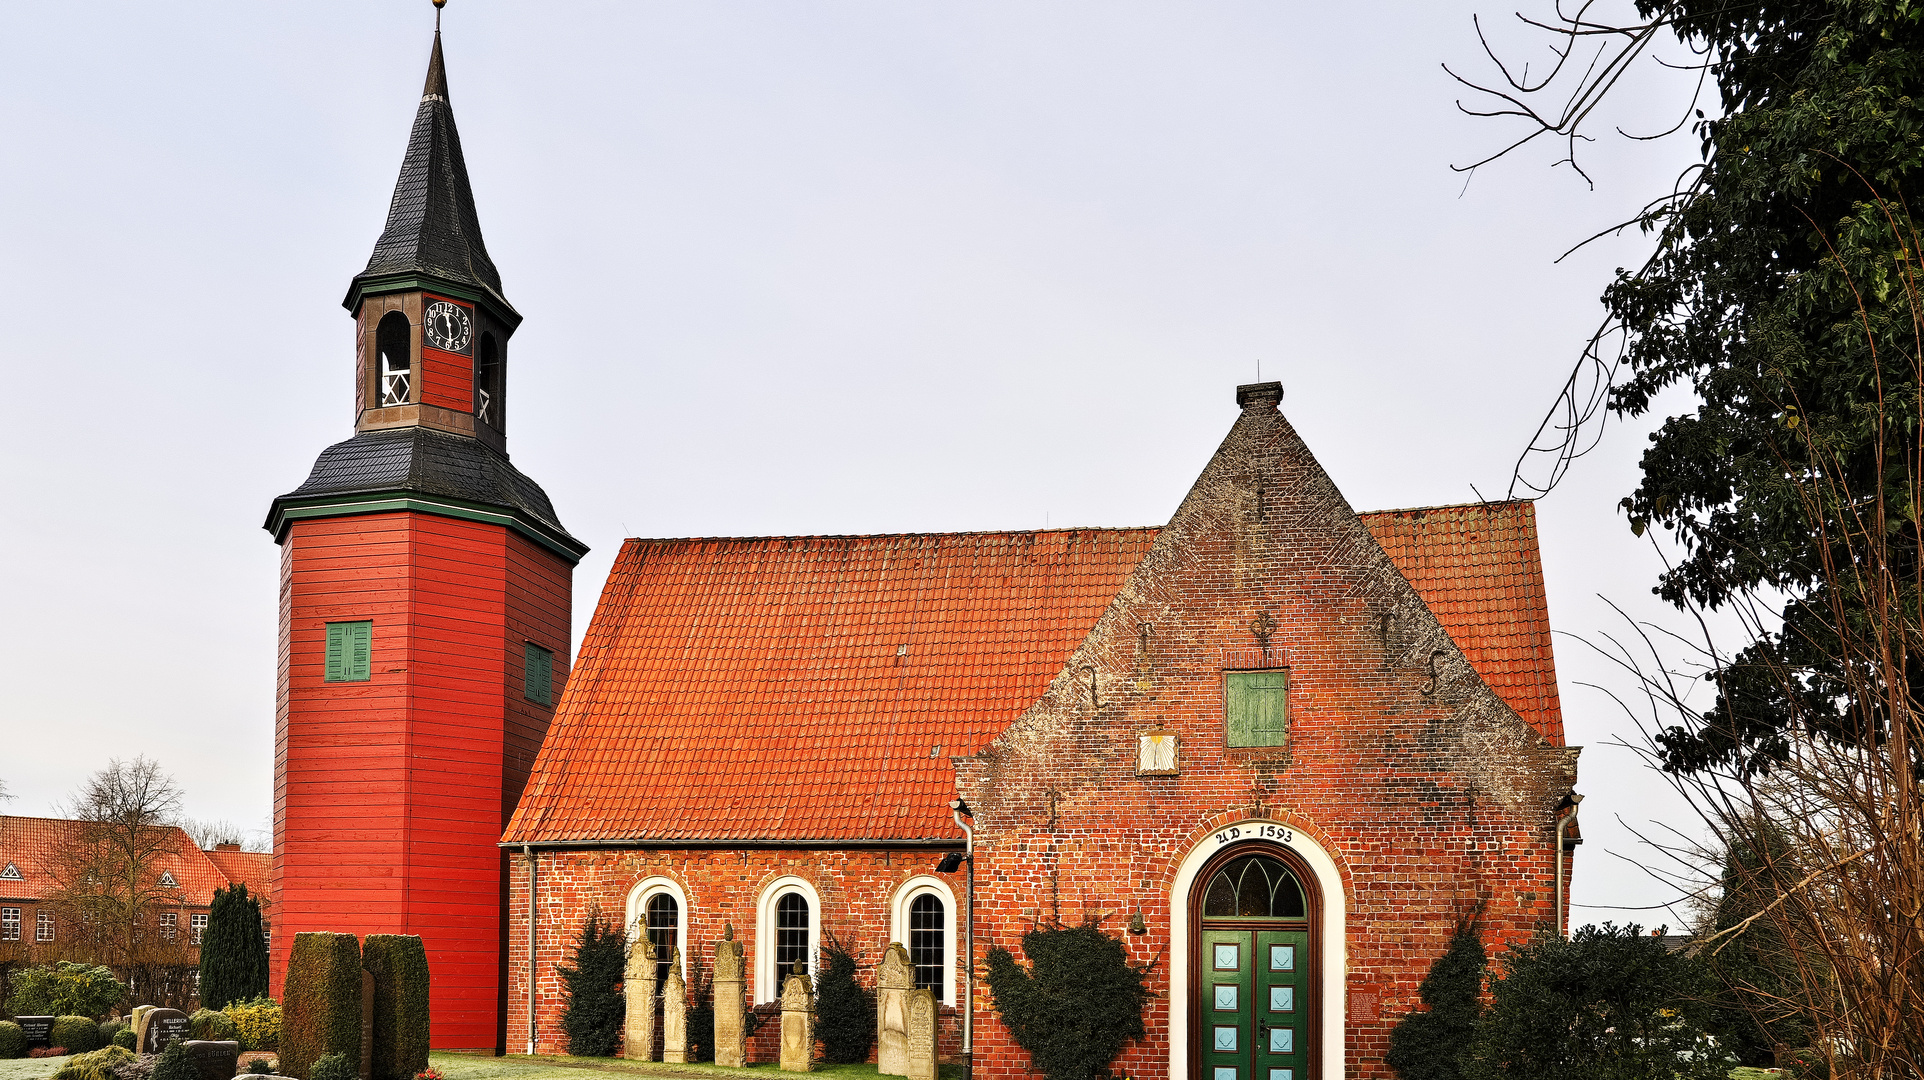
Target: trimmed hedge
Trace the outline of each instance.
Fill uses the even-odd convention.
[[[76,1054],[98,1050],[102,1044],[100,1026],[98,1022],[88,1017],[67,1015],[58,1017],[53,1024],[50,1036],[52,1044],[64,1047]]]
[[[10,1059],[22,1057],[26,1051],[26,1039],[23,1028],[17,1023],[10,1021],[0,1021],[0,1059]]]
[[[373,977],[373,1012],[371,1080],[409,1080],[428,1066],[430,1023],[429,998],[429,971],[423,942],[420,936],[369,934],[363,942],[363,965]]]
[[[311,1080],[357,1080],[355,1067],[344,1053],[335,1052],[324,1055],[314,1063]]]
[[[280,1004],[268,997],[260,997],[248,1002],[230,1004],[224,1013],[236,1024],[237,1037],[243,1051],[277,1050],[280,1044],[283,1012]]]
[[[282,1075],[308,1080],[317,1060],[328,1053],[340,1053],[358,1064],[360,1051],[362,961],[358,942],[353,935],[324,932],[297,933],[289,959],[284,993],[280,1056]]]
[[[223,1041],[230,1040],[238,1041],[237,1025],[228,1015],[220,1011],[203,1008],[192,1013],[189,1019],[192,1038],[199,1040]]]
[[[131,1028],[123,1026],[114,1033],[111,1041],[113,1046],[120,1047],[131,1051],[137,1049],[137,1033]]]

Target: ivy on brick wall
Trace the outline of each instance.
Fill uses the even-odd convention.
[[[621,1042],[626,1011],[622,982],[625,967],[627,942],[621,925],[604,919],[598,907],[590,909],[588,920],[576,940],[572,966],[556,967],[564,984],[565,1002],[560,1025],[568,1037],[568,1053],[578,1056],[614,1056]]]
[[[1029,1053],[1033,1066],[1049,1080],[1098,1080],[1109,1076],[1108,1067],[1129,1041],[1145,1033],[1141,1014],[1148,995],[1144,981],[1150,965],[1131,965],[1121,942],[1101,931],[1098,920],[1075,926],[1036,927],[1023,935],[1021,946],[1030,964],[1025,968],[1008,949],[993,947],[987,954],[988,976],[994,1007],[1016,1043]]]

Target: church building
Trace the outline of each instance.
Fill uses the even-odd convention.
[[[323,452],[307,482],[275,501],[267,525],[283,548],[275,845],[275,993],[294,932],[420,933],[428,943],[436,1046],[562,1054],[560,966],[592,910],[620,920],[699,988],[729,927],[745,945],[750,1005],[772,1012],[783,970],[817,970],[831,940],[858,958],[864,982],[893,942],[940,1004],[938,1050],[982,1077],[1028,1077],[1028,1059],[997,1017],[982,972],[990,947],[1015,951],[1029,928],[1096,920],[1150,971],[1146,1031],[1111,1067],[1120,1075],[1245,1080],[1387,1077],[1387,1035],[1457,926],[1476,920],[1492,949],[1566,922],[1578,752],[1565,743],[1532,504],[1509,502],[1365,513],[1353,510],[1286,418],[1279,383],[1224,389],[1226,436],[1168,523],[1140,527],[934,534],[625,540],[570,664],[571,569],[586,550],[506,454],[507,342],[519,322],[484,247],[455,131],[439,39],[384,231],[345,303],[355,318],[355,434]],[[772,1025],[763,1025],[750,1058],[773,1060]]]

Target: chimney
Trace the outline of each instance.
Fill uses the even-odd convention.
[[[1238,385],[1236,397],[1237,403],[1247,412],[1265,408],[1269,411],[1277,411],[1283,395],[1282,384],[1278,381]]]
[[[238,843],[230,842],[220,842],[215,845],[214,850],[219,851],[240,851],[241,847]]]

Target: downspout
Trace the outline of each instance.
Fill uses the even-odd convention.
[[[527,976],[528,1036],[526,1053],[531,1057],[536,1052],[536,989],[537,863],[530,844],[524,844],[522,850],[524,856],[528,861],[528,907],[529,919]]]
[[[1555,919],[1559,938],[1567,936],[1568,924],[1565,899],[1566,887],[1566,849],[1565,830],[1577,821],[1578,805],[1585,796],[1572,791],[1565,797],[1555,829],[1556,845],[1555,849],[1556,871],[1556,908]]]
[[[973,937],[975,897],[975,868],[973,858],[974,829],[964,817],[968,807],[960,798],[951,802],[952,816],[966,836],[965,860],[968,868],[965,985],[962,1055],[964,1059],[965,1077],[972,1077],[973,1054],[972,1045],[973,1026],[974,968]]]

